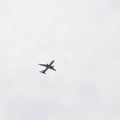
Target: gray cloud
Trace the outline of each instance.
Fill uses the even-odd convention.
[[[105,1],[97,0],[98,1],[92,0],[90,1],[86,0],[76,1],[68,0],[61,1],[51,0],[52,1],[45,0],[37,1],[39,0],[9,1],[0,1],[0,67],[0,108],[0,119],[3,120],[40,120],[38,119],[47,120],[81,120],[79,119],[88,120],[119,120],[120,118],[119,114],[120,100],[120,85],[119,78],[120,66],[119,31],[120,25],[119,21],[120,17],[119,10],[120,2],[117,0],[103,0]],[[41,63],[46,63],[55,58],[55,66],[57,70],[56,72],[49,71],[45,76],[39,73],[42,68],[36,64]]]

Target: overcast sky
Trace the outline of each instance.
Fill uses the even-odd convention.
[[[118,0],[1,0],[0,3],[0,120],[120,120],[120,1]],[[54,59],[55,61],[55,66],[56,72],[48,70],[45,76],[38,71],[43,70],[43,66],[38,66],[38,63],[48,63]]]

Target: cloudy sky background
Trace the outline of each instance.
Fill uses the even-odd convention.
[[[0,3],[0,120],[120,120],[120,1],[118,0],[46,0],[1,0]],[[55,61],[54,65],[57,71],[48,71],[46,76],[38,72],[44,68],[36,64],[41,63],[47,63],[54,59]]]

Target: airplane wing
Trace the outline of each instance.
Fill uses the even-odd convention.
[[[46,74],[47,73],[45,73],[48,69],[46,66],[46,69],[42,71],[39,72]]]
[[[52,63],[48,64],[51,66],[54,62],[54,60],[50,62]]]
[[[45,64],[37,64],[45,67],[47,67],[47,65]]]

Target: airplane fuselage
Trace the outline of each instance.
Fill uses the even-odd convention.
[[[53,62],[52,60],[50,64],[38,64],[45,67],[46,67],[46,69],[42,71],[39,72],[41,72],[45,74],[47,74],[45,72],[49,69],[51,69],[55,71],[57,70],[53,68],[55,67],[51,65],[54,63],[54,59]]]
[[[54,68],[54,66],[52,66],[48,64],[47,63],[47,68],[50,69]]]

